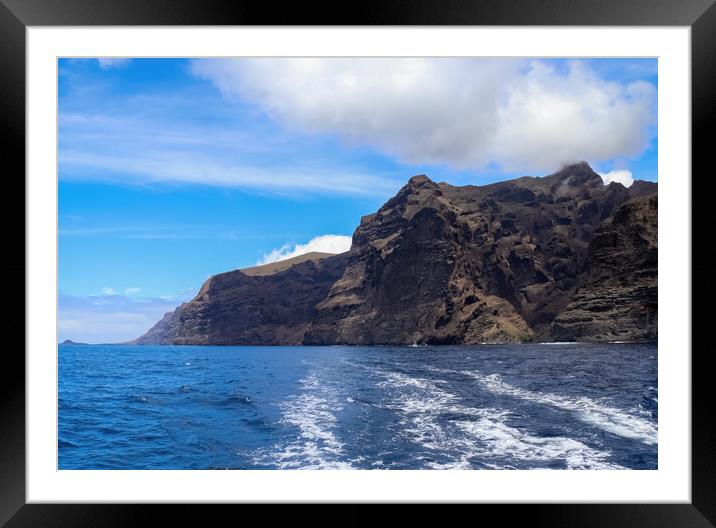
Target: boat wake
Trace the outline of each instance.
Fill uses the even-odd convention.
[[[582,422],[623,438],[637,440],[649,445],[657,444],[658,429],[657,425],[648,419],[627,412],[623,410],[611,407],[585,397],[568,397],[547,393],[536,392],[514,386],[504,382],[498,374],[483,375],[480,371],[474,371],[461,371],[465,375],[474,378],[482,388],[494,394],[505,395],[532,402],[546,405],[574,413],[575,417]]]
[[[321,383],[314,373],[300,380],[301,392],[281,403],[282,415],[280,423],[297,428],[299,432],[294,439],[277,445],[266,451],[259,452],[253,457],[255,463],[272,465],[279,469],[354,469],[353,464],[346,457],[343,443],[339,441],[334,432],[337,424],[336,412],[343,410],[336,391]]]
[[[610,454],[591,447],[575,439],[564,437],[538,437],[522,429],[508,425],[512,412],[493,408],[474,408],[460,404],[460,397],[443,389],[435,382],[388,371],[380,385],[388,393],[396,396],[386,405],[401,416],[396,434],[406,437],[426,450],[422,457],[426,467],[434,469],[469,469],[477,467],[500,469],[522,469],[527,461],[532,467],[580,469],[624,469],[620,465],[609,462]]]

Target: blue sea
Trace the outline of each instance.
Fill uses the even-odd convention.
[[[81,345],[59,345],[58,469],[638,469],[657,469],[657,343],[645,344],[533,344],[456,347],[236,347]]]

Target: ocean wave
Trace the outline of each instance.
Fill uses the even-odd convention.
[[[574,413],[575,417],[582,422],[623,438],[638,440],[646,444],[653,445],[657,443],[658,431],[657,425],[651,421],[623,410],[615,408],[585,397],[569,397],[532,391],[514,386],[504,382],[498,374],[485,375],[477,371],[462,371],[462,373],[477,380],[483,388],[494,394],[505,395],[536,403],[547,405]]]
[[[406,436],[412,441],[433,452],[441,458],[448,457],[445,461],[425,460],[425,466],[432,469],[471,469],[477,467],[504,469],[524,467],[524,462],[543,462],[547,468],[556,464],[571,469],[624,469],[609,461],[610,454],[593,448],[572,438],[562,437],[541,438],[507,424],[512,412],[491,408],[473,408],[460,404],[460,397],[439,387],[436,383],[420,378],[414,378],[401,373],[386,372],[380,385],[389,393],[398,393],[388,406],[402,415],[399,434]]]

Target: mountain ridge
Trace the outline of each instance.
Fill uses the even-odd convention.
[[[363,216],[353,235],[350,251],[332,257],[309,258],[266,275],[244,273],[240,270],[210,277],[194,299],[171,312],[135,342],[177,344],[463,344],[516,341],[649,339],[656,338],[656,269],[655,265],[657,184],[638,180],[628,188],[614,181],[608,185],[583,161],[543,177],[522,177],[482,186],[455,186],[420,175],[414,176],[375,213]],[[620,329],[620,317],[609,318],[610,307],[599,300],[611,292],[627,306],[615,307],[631,315]],[[627,262],[619,263],[620,244],[628,244],[630,259],[650,266],[643,277]],[[608,261],[630,276],[636,287],[628,294],[622,281],[609,275]]]

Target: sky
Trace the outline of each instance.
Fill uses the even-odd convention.
[[[169,310],[192,297],[211,274],[275,261],[310,251],[342,252],[350,248],[350,238],[362,215],[374,212],[416,173],[457,185],[479,185],[525,175],[544,176],[571,162],[585,160],[606,180],[630,184],[633,179],[657,180],[657,59],[479,59],[421,58],[399,59],[288,58],[198,59],[87,59],[60,59],[58,65],[58,141],[59,339],[93,343],[126,341],[141,335]]]

